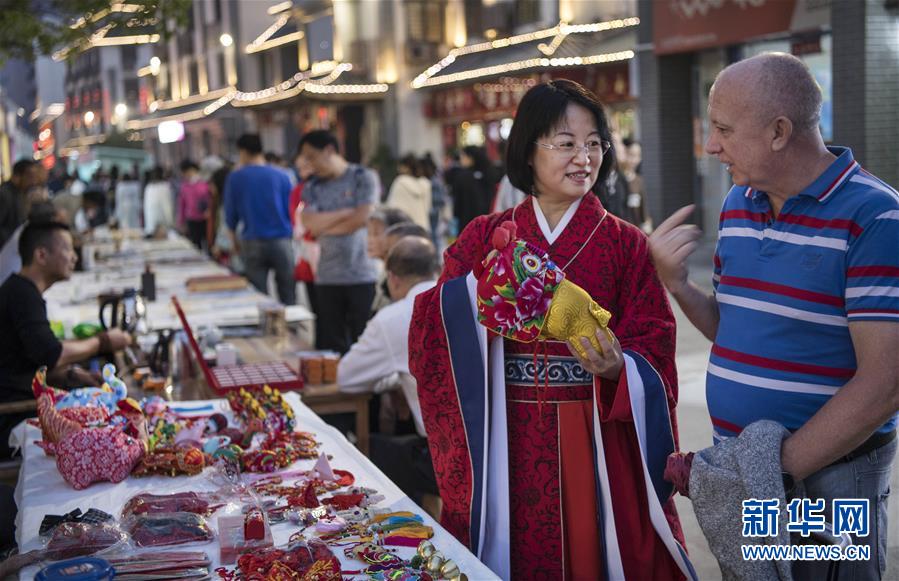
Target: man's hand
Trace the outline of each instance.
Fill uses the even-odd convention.
[[[702,234],[700,229],[695,225],[685,223],[694,210],[695,205],[690,205],[678,210],[658,226],[649,238],[649,246],[656,269],[660,279],[667,289],[676,296],[683,290],[688,281],[688,270],[685,263],[687,258],[695,251]]]
[[[228,229],[227,233],[232,245],[232,254],[239,256],[241,253],[241,249],[240,240],[235,231]]]
[[[693,204],[680,209],[659,225],[649,238],[649,246],[655,268],[662,283],[673,296],[690,321],[709,341],[715,341],[720,317],[716,298],[689,281],[686,260],[696,249],[701,235],[701,230],[697,226],[684,223],[694,210]]]
[[[72,388],[77,387],[92,386],[97,387],[103,384],[103,378],[98,374],[93,373],[77,365],[73,365],[68,368],[66,376],[66,387]]]
[[[120,329],[112,329],[106,332],[110,345],[112,351],[119,351],[132,343],[132,338],[131,334]]]

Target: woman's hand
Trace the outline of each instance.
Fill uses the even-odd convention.
[[[603,329],[597,329],[596,334],[596,339],[602,349],[601,353],[597,352],[587,337],[578,338],[587,355],[586,359],[582,358],[574,347],[569,342],[568,347],[572,355],[576,357],[584,369],[597,376],[614,381],[617,381],[624,363],[623,354],[620,344],[610,329],[609,334],[612,338],[611,342]]]

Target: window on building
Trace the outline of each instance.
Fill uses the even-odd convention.
[[[295,44],[290,43],[280,48],[281,80],[290,79],[298,70],[298,52]]]
[[[128,104],[137,104],[139,101],[140,88],[139,87],[139,79],[127,79],[124,83],[124,101]]]
[[[412,41],[429,42],[437,44],[443,42],[445,2],[430,0],[411,0],[406,3],[407,38]]]
[[[199,64],[194,60],[189,64],[190,87],[194,90],[198,92],[200,84],[199,81]]]
[[[216,59],[218,63],[220,84],[222,88],[228,85],[229,81],[227,73],[226,59],[224,51],[220,51]]]
[[[333,60],[334,51],[333,50],[333,15],[326,15],[315,20],[307,24],[306,34],[310,63],[313,63]]]
[[[118,102],[119,98],[118,90],[117,75],[117,70],[111,68],[107,70],[107,79],[108,95],[111,102],[114,103]]]
[[[516,26],[522,26],[539,22],[540,18],[540,0],[519,0],[515,2],[515,20]]]
[[[483,11],[482,0],[464,0],[464,10],[466,31],[470,37],[482,37],[484,29],[483,20]]]
[[[266,87],[271,84],[272,76],[270,62],[270,56],[268,51],[263,51],[260,56],[259,60],[260,64],[259,71],[260,76],[259,81],[259,87]]]
[[[194,54],[194,16],[192,7],[188,11],[185,26],[178,38],[179,38],[178,43],[181,54]]]
[[[168,82],[169,76],[167,65],[161,63],[159,74],[154,77],[156,87],[158,95],[156,96],[160,97],[165,94],[168,89],[169,84]]]
[[[126,45],[121,47],[121,56],[123,69],[130,71],[135,69],[137,57],[137,47],[133,45]]]

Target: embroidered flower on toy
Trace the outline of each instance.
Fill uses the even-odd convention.
[[[564,274],[543,250],[515,237],[514,224],[507,222],[499,227],[492,238],[494,249],[486,259],[477,286],[478,321],[495,333],[517,341],[530,342],[537,339],[545,323],[546,316],[554,293],[564,278]]]

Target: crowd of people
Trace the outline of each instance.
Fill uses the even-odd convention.
[[[199,247],[232,266],[265,293],[272,274],[280,302],[293,305],[300,281],[316,318],[316,348],[339,352],[338,383],[345,392],[374,392],[372,459],[411,496],[440,495],[442,524],[502,578],[693,578],[672,490],[688,495],[724,572],[742,577],[750,565],[727,559],[742,524],[704,515],[737,508],[764,475],[774,474],[771,498],[866,499],[877,527],[853,539],[871,550],[870,560],[842,563],[840,578],[877,578],[884,573],[890,473],[896,448],[899,332],[899,193],[861,168],[848,148],[826,146],[818,128],[822,96],[808,68],[793,56],[764,54],[730,66],[717,77],[709,98],[712,129],[705,150],[726,165],[734,183],[722,210],[712,295],[689,280],[686,261],[697,246],[701,231],[687,222],[692,208],[679,210],[654,230],[643,206],[640,144],[616,137],[596,96],[574,81],[556,80],[535,85],[521,100],[509,138],[503,171],[492,164],[481,147],[465,147],[438,168],[430,156],[405,155],[386,192],[377,173],[342,156],[336,135],[322,129],[302,135],[291,168],[277,155],[265,155],[258,135],[241,135],[236,168],[184,162],[174,187],[161,170],[150,173],[143,189],[127,175],[105,188],[69,185],[46,206],[45,172],[33,163],[19,162],[12,180],[0,187],[0,244],[16,237],[22,266],[0,289],[2,325],[17,332],[47,325],[41,292],[70,273],[76,259],[66,221],[73,212],[76,233],[110,219],[153,235],[176,226]],[[694,455],[676,454],[678,384],[675,360],[675,321],[669,295],[712,344],[706,391],[717,445]],[[78,347],[9,334],[0,353],[0,389],[7,394],[15,366],[47,364],[54,369],[128,338],[116,335]],[[826,578],[826,563],[796,561],[792,573],[802,579]],[[715,465],[724,454],[730,463],[767,461],[762,470],[732,474]],[[31,328],[7,305],[28,296]],[[595,329],[588,337],[563,332],[586,321]],[[550,301],[564,301],[554,316]]]

